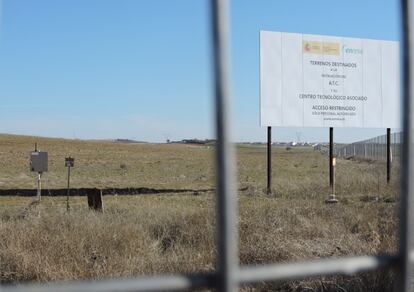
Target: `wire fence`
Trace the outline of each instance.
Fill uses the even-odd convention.
[[[371,160],[386,161],[387,159],[387,135],[382,135],[373,138],[348,144],[347,145],[335,146],[334,153],[336,157],[348,159],[353,158],[367,159]],[[402,137],[402,132],[391,133],[390,139],[391,159],[397,161],[400,157],[401,153]]]
[[[234,167],[235,163],[232,147],[228,138],[230,118],[228,114],[229,100],[228,63],[229,59],[228,50],[229,35],[228,30],[228,0],[211,0],[211,13],[214,77],[215,109],[215,120],[217,143],[216,156],[217,186],[217,267],[214,273],[206,273],[183,275],[160,275],[151,277],[123,280],[90,281],[39,285],[11,286],[0,286],[0,291],[55,291],[59,292],[68,291],[148,291],[187,290],[201,288],[212,288],[221,291],[236,291],[241,284],[269,281],[301,279],[309,277],[333,275],[352,275],[356,273],[374,271],[384,268],[393,268],[396,275],[396,291],[403,292],[411,291],[412,284],[411,277],[411,265],[412,259],[410,247],[413,236],[409,227],[414,215],[412,198],[414,193],[414,183],[412,179],[414,168],[414,155],[412,147],[412,94],[411,71],[414,64],[411,64],[411,42],[412,36],[411,25],[412,19],[411,14],[412,10],[411,1],[407,0],[401,0],[403,77],[404,140],[402,146],[402,161],[399,246],[398,251],[395,255],[378,255],[315,260],[306,262],[288,263],[260,266],[240,267],[238,263],[237,234],[237,207],[236,194],[234,186]]]

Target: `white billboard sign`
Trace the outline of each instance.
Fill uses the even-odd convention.
[[[327,127],[400,128],[400,71],[399,42],[291,33],[260,31],[260,96],[261,126],[304,127]]]

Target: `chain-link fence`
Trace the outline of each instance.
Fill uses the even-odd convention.
[[[334,150],[334,154],[338,157],[343,158],[358,158],[374,160],[386,161],[387,157],[387,135],[382,135],[366,140],[360,141],[345,145],[336,146]],[[390,139],[391,159],[397,159],[400,157],[402,136],[402,132],[397,132],[390,135]]]

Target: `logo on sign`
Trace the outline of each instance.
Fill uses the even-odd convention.
[[[303,52],[306,53],[316,54],[331,55],[338,55],[340,54],[340,50],[339,43],[326,42],[310,41],[303,41]]]
[[[342,49],[344,53],[351,54],[362,54],[363,52],[364,51],[360,48],[352,48],[348,47],[345,45],[343,45]]]

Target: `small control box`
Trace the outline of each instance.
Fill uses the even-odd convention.
[[[34,151],[30,153],[30,171],[35,172],[41,173],[49,171],[48,170],[48,152]]]

